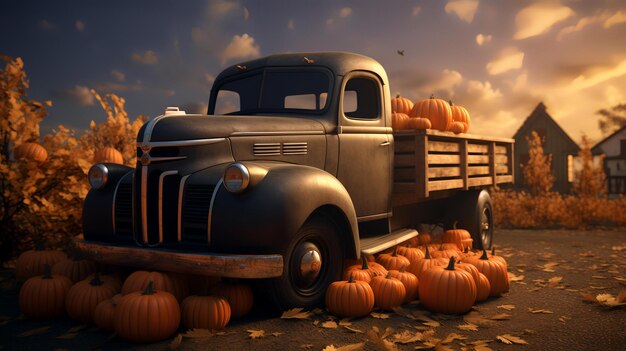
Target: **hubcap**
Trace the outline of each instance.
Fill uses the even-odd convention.
[[[490,245],[491,238],[490,221],[490,215],[489,211],[486,207],[482,212],[480,227],[481,233],[481,237],[483,245],[483,247],[488,248]]]
[[[319,248],[314,244],[310,242],[302,242],[296,250],[293,257],[298,269],[297,268],[296,280],[295,282],[297,286],[303,289],[310,287],[316,282],[320,274],[322,267],[322,257]]]

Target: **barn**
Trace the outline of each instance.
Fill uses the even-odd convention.
[[[594,155],[599,155],[604,154],[604,167],[607,177],[608,195],[613,196],[621,194],[626,194],[626,125],[596,144],[591,150]]]
[[[526,138],[530,138],[532,131],[536,131],[543,140],[544,154],[552,154],[552,163],[551,167],[555,180],[552,190],[561,193],[569,193],[573,179],[573,165],[574,159],[580,150],[580,148],[573,140],[556,122],[548,113],[545,105],[541,101],[522,124],[513,137],[515,139],[514,158],[516,161],[514,167],[516,183],[516,187],[520,188],[524,188],[523,173],[521,165],[527,163],[529,159],[528,145]]]

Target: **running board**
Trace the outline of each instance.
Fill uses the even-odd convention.
[[[418,235],[418,232],[414,229],[402,229],[383,235],[379,236],[363,238],[360,240],[361,254],[373,255],[398,244],[408,240]]]

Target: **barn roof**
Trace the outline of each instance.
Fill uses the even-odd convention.
[[[527,130],[533,121],[540,119],[544,119],[550,124],[552,124],[567,144],[568,148],[574,149],[576,151],[580,151],[580,147],[578,145],[558,124],[547,112],[546,107],[543,102],[539,102],[539,103],[532,112],[525,120],[513,136],[514,139],[518,140],[518,136],[519,137],[531,132]]]
[[[591,152],[592,150],[592,154],[597,155],[602,153],[601,146],[602,144],[611,139],[618,134],[626,129],[626,125],[623,126],[623,127],[617,130],[616,131],[597,143],[596,145],[592,147]]]

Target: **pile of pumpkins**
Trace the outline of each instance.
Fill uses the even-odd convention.
[[[26,317],[34,319],[46,319],[59,318],[66,314],[72,319],[85,324],[94,324],[104,331],[114,331],[124,340],[143,343],[160,341],[171,337],[179,328],[180,324],[189,329],[197,328],[215,330],[223,329],[232,318],[239,318],[249,313],[253,306],[253,294],[249,285],[236,281],[221,281],[217,278],[190,276],[160,272],[135,271],[123,281],[118,273],[108,274],[102,273],[97,264],[91,261],[68,258],[62,251],[38,249],[22,253],[16,264],[16,279],[22,283],[19,294],[19,306]]]
[[[48,157],[48,152],[43,146],[35,142],[26,142],[16,146],[13,150],[13,159],[18,160],[35,161],[39,163],[44,163]],[[113,147],[104,147],[95,151],[92,161],[95,163],[111,163],[124,164],[124,161],[122,153]]]
[[[448,314],[462,314],[468,312],[476,302],[484,301],[492,296],[499,296],[510,289],[505,258],[495,255],[494,250],[490,255],[484,250],[481,255],[470,251],[472,240],[468,231],[454,227],[443,234],[441,244],[431,244],[431,235],[423,233],[403,245],[396,246],[392,251],[379,254],[376,258],[363,255],[361,263],[350,265],[344,271],[344,280],[333,282],[329,287],[326,294],[326,305],[330,313],[342,318],[366,316],[376,307],[382,310],[391,310],[404,304],[419,299],[420,303],[432,312]]]
[[[392,111],[392,126],[394,130],[429,129],[434,129],[442,131],[449,131],[456,134],[468,132],[470,125],[470,116],[468,111],[463,107],[444,100],[435,98],[433,95],[428,99],[421,100],[414,103],[408,99],[399,95],[391,99]]]

